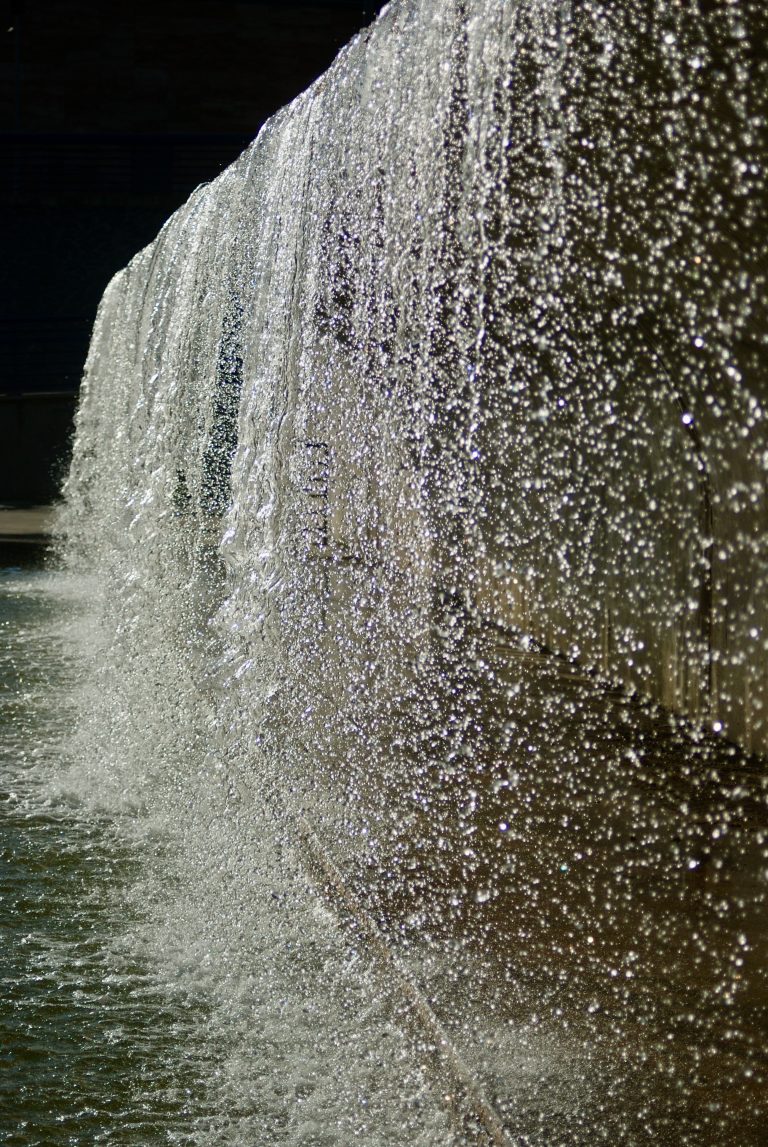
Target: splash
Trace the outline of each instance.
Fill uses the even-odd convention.
[[[107,288],[93,333],[60,527],[68,563],[97,573],[106,649],[99,661],[100,700],[91,720],[114,784],[142,805],[274,818],[276,839],[319,848],[438,1012],[511,1134],[533,1142],[605,1142],[758,1143],[764,1009],[765,769],[756,755],[768,749],[765,470],[765,62],[757,48],[765,19],[759,4],[628,3],[615,12],[593,3],[401,0],[345,49],[327,75],[272,120],[234,166],[195,194]],[[204,867],[219,864],[212,840],[197,841]]]

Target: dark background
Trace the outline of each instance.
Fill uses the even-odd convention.
[[[93,0],[0,0],[0,238],[2,257],[0,284],[0,503],[44,502],[54,496],[65,459],[75,398],[98,300],[111,276],[156,235],[161,225],[199,183],[215,178],[255,136],[263,122],[327,68],[341,47],[384,6],[383,0],[239,0],[133,0],[126,5]]]

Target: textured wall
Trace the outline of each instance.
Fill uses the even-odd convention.
[[[359,37],[331,72],[266,129],[252,150],[173,219],[154,246],[131,265],[124,282],[136,331],[110,331],[132,351],[90,368],[145,396],[127,431],[149,468],[159,442],[180,461],[155,460],[156,503],[205,514],[228,501],[210,497],[211,471],[237,448],[224,553],[247,578],[232,585],[230,607],[259,597],[262,671],[311,691],[314,665],[336,664],[334,694],[352,701],[363,662],[383,666],[392,641],[417,652],[443,632],[484,621],[505,625],[757,750],[768,748],[767,701],[765,342],[765,60],[760,51],[763,11],[749,2],[726,10],[636,3],[607,14],[597,7],[479,2],[434,11],[428,4],[395,4],[367,37]],[[222,398],[221,354],[238,359],[239,427]]]
[[[761,6],[638,0],[621,5],[400,0],[345,50],[327,75],[271,121],[235,164],[192,198],[109,285],[94,329],[62,522],[69,560],[92,576],[101,632],[88,759],[111,789],[153,814],[158,799],[187,833],[186,810],[199,809],[198,868],[226,872],[227,887],[248,884],[262,832],[284,846],[314,837],[404,961],[486,1078],[515,1142],[760,1146],[764,1140],[765,768],[731,742],[766,752],[766,663],[765,99]],[[218,898],[244,936],[250,925],[226,892]],[[231,825],[241,845],[218,848],[217,820]],[[602,689],[570,657],[624,686]],[[550,1039],[540,1069],[529,1056],[541,1034]],[[627,699],[626,689],[665,703],[667,711]],[[570,1099],[555,1081],[561,1060]]]

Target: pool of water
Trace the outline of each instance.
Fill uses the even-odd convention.
[[[397,1017],[398,1002],[368,976],[364,963],[266,822],[220,816],[202,799],[170,809],[110,783],[109,768],[89,759],[79,717],[92,701],[87,671],[96,636],[87,615],[87,585],[35,566],[31,556],[26,566],[6,566],[0,574],[2,756],[0,760],[0,910],[4,940],[0,954],[0,1143],[22,1147],[62,1144],[231,1144],[452,1143],[446,1112]]]
[[[126,904],[125,887],[136,879],[140,858],[137,848],[111,816],[63,798],[62,779],[73,766],[71,732],[83,650],[78,648],[80,604],[69,585],[33,565],[34,555],[29,551],[27,567],[5,567],[0,581],[2,756],[0,763],[0,909],[4,939],[0,963],[3,988],[0,1018],[0,1141],[13,1145],[113,1142],[142,1144],[166,1141],[167,1131],[179,1132],[190,1120],[202,1078],[187,1043],[201,1018],[199,1003],[164,997],[149,959],[125,943],[128,933],[140,923],[140,911]],[[188,1052],[179,1055],[182,1040]]]

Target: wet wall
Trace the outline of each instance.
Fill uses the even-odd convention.
[[[187,837],[195,951],[215,951],[230,919],[236,949],[263,927],[240,890],[289,913],[295,879],[264,885],[262,841],[308,856],[356,919],[355,958],[367,959],[373,939],[398,956],[484,1086],[512,1142],[762,1146],[766,1097],[765,763],[732,743],[765,753],[765,106],[762,12],[758,6],[630,2],[617,9],[531,2],[401,0],[349,46],[323,78],[275,118],[221,178],[198,190],[107,288],[93,332],[60,528],[67,563],[85,575],[98,634],[91,691],[84,693],[89,777],[153,819],[159,808]],[[213,876],[202,922],[196,885]]]
[[[768,749],[765,362],[765,18],[760,5],[632,3],[614,12],[592,5],[473,3],[396,3],[344,52],[332,70],[270,124],[236,164],[191,200],[109,288],[92,348],[70,490],[74,506],[96,455],[109,439],[113,509],[123,504],[135,539],[167,528],[186,552],[219,544],[233,576],[225,593],[227,617],[255,608],[258,654],[242,653],[261,697],[279,677],[296,706],[311,693],[318,667],[333,664],[329,709],[348,706],[375,664],[386,679],[394,646],[412,663],[455,636],[494,627],[587,668],[752,751]],[[209,493],[216,465],[225,471],[220,494]],[[222,375],[222,355],[240,364]]]

